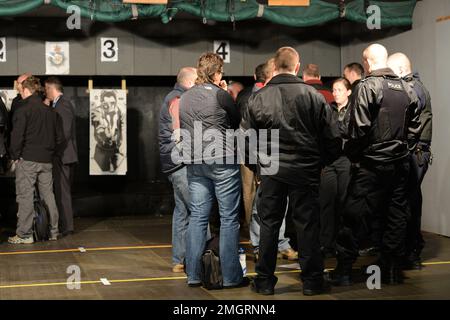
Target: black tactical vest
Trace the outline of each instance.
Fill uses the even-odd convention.
[[[410,98],[405,89],[401,80],[400,79],[386,78],[383,81],[383,98],[378,112],[378,116],[375,116],[376,122],[374,126],[374,138],[373,142],[378,143],[396,140],[407,142],[407,127],[409,120],[407,115],[410,104]]]

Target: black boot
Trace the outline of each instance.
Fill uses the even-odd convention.
[[[422,265],[422,261],[419,254],[416,252],[414,252],[410,254],[403,259],[403,265],[402,263],[403,270],[421,270],[423,266]]]
[[[390,285],[395,285],[402,284],[404,281],[404,277],[402,269],[400,263],[400,259],[390,258],[383,257],[381,261],[382,261],[380,268],[381,268],[381,279],[382,283]]]
[[[350,286],[353,284],[352,279],[352,266],[348,264],[341,263],[338,259],[338,263],[337,266],[330,274],[330,283],[334,286]]]
[[[329,282],[324,279],[323,279],[319,281],[304,281],[303,284],[303,294],[306,296],[313,296],[322,294],[326,293],[330,291],[330,286]]]
[[[274,295],[274,289],[278,279],[275,275],[270,278],[262,278],[258,276],[256,276],[251,283],[251,290],[256,293],[258,293],[262,295]]]

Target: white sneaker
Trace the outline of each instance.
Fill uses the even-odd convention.
[[[30,244],[34,243],[34,241],[33,236],[26,238],[22,238],[17,235],[13,236],[15,237],[9,237],[8,239],[8,243],[15,244]]]

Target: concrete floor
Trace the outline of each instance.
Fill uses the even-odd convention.
[[[209,291],[202,288],[188,288],[184,274],[171,273],[171,239],[170,216],[158,217],[129,216],[125,217],[95,218],[76,218],[76,234],[54,242],[37,243],[30,245],[10,245],[5,242],[7,235],[15,230],[3,229],[1,233],[0,256],[0,299],[142,299],[177,299],[204,300],[209,299],[248,300],[295,300],[318,299],[334,300],[351,299],[450,299],[450,239],[426,233],[427,246],[423,255],[426,267],[421,271],[411,271],[406,273],[408,278],[404,284],[399,286],[383,286],[381,290],[368,290],[365,283],[359,283],[349,288],[333,288],[329,294],[311,298],[302,296],[298,270],[281,267],[293,263],[285,260],[278,260],[277,275],[279,279],[274,296],[265,297],[255,294],[248,288]],[[80,278],[81,284],[79,289],[68,289],[67,284],[68,279],[73,273],[68,274],[68,268],[77,268],[81,271]],[[254,272],[254,264],[247,236],[242,239],[247,250],[247,266],[250,277]],[[327,259],[326,268],[334,268],[335,259]],[[369,261],[360,258],[356,267]],[[102,284],[101,278],[106,278],[110,285]]]

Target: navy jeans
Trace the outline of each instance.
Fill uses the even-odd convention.
[[[172,258],[173,264],[183,264],[184,262],[186,250],[186,236],[189,223],[189,206],[190,200],[187,176],[187,170],[185,166],[169,175],[168,177],[173,186],[175,205],[172,222]]]
[[[187,172],[191,201],[190,208],[191,214],[187,237],[186,269],[189,284],[201,283],[201,257],[205,249],[208,221],[215,195],[218,202],[221,222],[220,231],[220,259],[224,286],[232,286],[241,283],[243,275],[239,260],[238,252],[239,238],[239,211],[241,192],[241,179],[240,170],[238,165],[201,164],[187,165]]]

